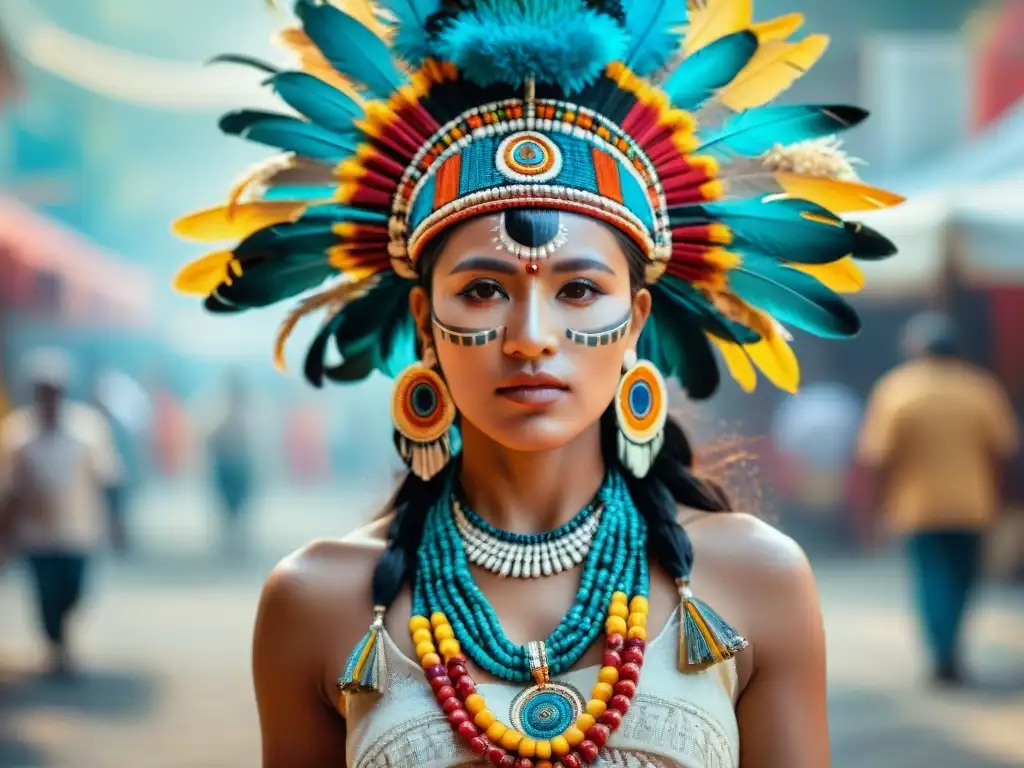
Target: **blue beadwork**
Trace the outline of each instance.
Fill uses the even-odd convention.
[[[653,398],[649,384],[643,380],[638,380],[630,387],[629,396],[629,407],[635,417],[641,419],[647,417],[651,410],[653,402]]]
[[[427,515],[419,551],[413,609],[418,616],[440,611],[446,615],[463,650],[476,664],[495,677],[512,682],[525,683],[532,679],[525,647],[512,642],[503,631],[495,611],[475,583],[450,507],[451,487]],[[624,481],[617,473],[610,473],[598,496],[603,509],[601,521],[581,570],[579,587],[573,605],[545,642],[551,675],[562,674],[573,667],[601,633],[612,594],[619,590],[631,596],[648,594],[649,578],[646,548],[647,526],[630,497]]]
[[[536,739],[550,739],[561,734],[574,723],[580,713],[567,696],[556,689],[528,689],[526,699],[519,705],[517,722],[512,723],[526,736]]]

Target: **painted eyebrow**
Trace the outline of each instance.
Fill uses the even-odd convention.
[[[571,272],[594,271],[599,271],[614,275],[617,273],[607,264],[599,259],[587,257],[574,257],[560,260],[552,266],[552,272],[556,274]]]
[[[450,274],[457,274],[465,272],[480,271],[493,272],[510,275],[515,275],[519,273],[519,270],[515,264],[505,260],[481,256],[474,256],[461,261],[452,268]]]

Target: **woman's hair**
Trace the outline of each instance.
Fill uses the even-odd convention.
[[[694,453],[682,427],[671,417],[666,421],[663,446],[646,478],[636,478],[622,465],[617,452],[617,426],[612,405],[601,416],[601,446],[606,466],[618,469],[625,480],[634,503],[648,524],[648,551],[674,579],[688,578],[694,555],[689,537],[678,521],[678,505],[712,513],[731,509],[726,493],[716,483],[698,476],[694,470]],[[373,578],[373,597],[375,605],[390,606],[406,582],[411,584],[415,577],[417,553],[428,511],[440,498],[457,463],[453,462],[428,482],[409,472],[401,484],[390,505],[394,515],[388,533],[387,547],[377,564]],[[558,232],[558,211],[535,209],[514,209],[505,212],[506,232],[520,243],[530,246],[544,245],[551,232]],[[635,292],[644,286],[644,269],[647,257],[633,240],[615,229],[616,237],[629,260],[631,287]],[[429,291],[433,266],[448,239],[445,232],[427,244],[420,258],[420,270],[424,287]]]

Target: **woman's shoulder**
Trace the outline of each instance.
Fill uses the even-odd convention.
[[[815,594],[814,579],[807,556],[801,546],[793,539],[766,521],[752,514],[740,512],[700,513],[683,518],[684,525],[693,543],[698,566],[711,571],[715,580],[726,583],[739,594],[749,594],[758,601],[777,600],[776,609],[794,600],[802,600]]]
[[[372,612],[372,581],[374,567],[385,547],[389,518],[382,518],[341,538],[314,540],[284,558],[273,568],[266,581],[260,600],[258,630],[270,632],[283,628],[293,636],[305,635],[309,640],[324,636],[331,645],[352,646],[367,628]]]

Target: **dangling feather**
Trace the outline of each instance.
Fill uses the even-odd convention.
[[[247,140],[288,151],[316,160],[336,164],[355,154],[359,139],[353,134],[340,134],[294,117],[250,110],[243,110],[226,115],[220,122],[221,130],[230,135],[236,135]]]
[[[173,280],[174,289],[185,294],[206,297],[230,277],[229,266],[234,257],[232,250],[223,250],[207,254],[190,262],[180,269]]]
[[[274,363],[278,369],[284,371],[286,367],[284,354],[287,341],[301,319],[316,311],[332,306],[339,308],[347,302],[371,289],[376,281],[375,277],[359,283],[347,282],[338,284],[333,287],[305,299],[287,315],[280,327],[274,344]]]
[[[731,376],[744,391],[750,393],[756,389],[757,375],[750,357],[744,350],[743,346],[711,334],[710,340],[717,346]]]
[[[756,37],[748,31],[744,31],[725,36],[687,57],[661,86],[674,107],[691,111],[696,110],[719,89],[731,82],[750,60],[756,52],[758,45]]]
[[[284,72],[269,79],[265,82],[291,107],[314,123],[327,129],[347,134],[355,130],[354,123],[364,117],[362,106],[349,96],[310,74],[302,72]]]
[[[379,4],[394,15],[396,22],[396,28],[393,40],[393,48],[402,59],[414,67],[420,66],[425,60],[434,56],[431,46],[432,41],[427,29],[427,21],[442,8],[442,0],[378,0]]]
[[[734,153],[751,157],[761,155],[777,145],[786,145],[832,135],[855,126],[864,120],[868,114],[864,109],[844,105],[785,105],[760,107],[737,114],[718,127],[699,133],[702,141],[699,153],[711,152],[717,156],[723,153]]]
[[[685,41],[685,51],[687,56],[691,55],[723,37],[749,28],[753,22],[752,0],[690,0],[690,24]]]
[[[755,23],[750,26],[750,31],[754,33],[760,42],[785,41],[803,26],[805,16],[801,13],[791,13],[763,22]]]
[[[863,289],[865,283],[864,274],[851,255],[834,262],[826,264],[786,264],[788,266],[811,276],[827,287],[839,294],[847,294],[856,293]]]
[[[743,265],[729,272],[729,285],[742,299],[767,312],[782,322],[825,338],[843,338],[855,335],[860,330],[860,321],[855,311],[838,295],[808,275],[781,265],[767,258],[754,259],[748,256]]]
[[[623,60],[626,67],[641,77],[651,75],[666,66],[680,48],[685,33],[688,16],[687,4],[678,0],[623,0],[629,42]]]
[[[874,210],[892,207],[903,202],[905,198],[891,192],[857,182],[839,180],[809,176],[805,174],[778,172],[772,176],[787,194],[812,201],[836,213],[843,213]]]
[[[216,207],[199,211],[176,221],[173,226],[174,234],[184,238],[204,242],[244,238],[265,227],[297,220],[307,208],[306,203],[288,202],[256,202],[237,205]]]
[[[296,14],[303,23],[304,30],[334,68],[354,82],[364,87],[374,97],[385,100],[408,81],[396,68],[387,45],[375,34],[351,16],[329,5],[319,5],[310,0],[298,0],[295,10]]]
[[[760,341],[743,347],[746,352],[757,367],[771,383],[781,390],[792,394],[798,392],[800,381],[800,367],[796,356],[785,338],[776,332],[768,335]]]
[[[253,68],[264,72],[271,75],[279,73],[280,69],[266,62],[251,56],[236,54],[222,54],[213,57],[206,62],[209,65],[223,63],[237,64]]]
[[[824,53],[830,40],[826,35],[811,35],[796,43],[771,41],[761,44],[752,59],[733,81],[720,91],[715,101],[733,112],[741,112],[767,103],[786,90],[813,66]],[[709,122],[698,114],[698,122],[705,123]]]
[[[617,19],[584,6],[577,0],[480,0],[467,9],[452,15],[437,33],[433,47],[438,57],[454,64],[466,78],[482,86],[504,83],[519,87],[532,77],[539,83],[557,85],[569,92],[579,91],[601,74],[609,63],[624,58],[629,37]]]

